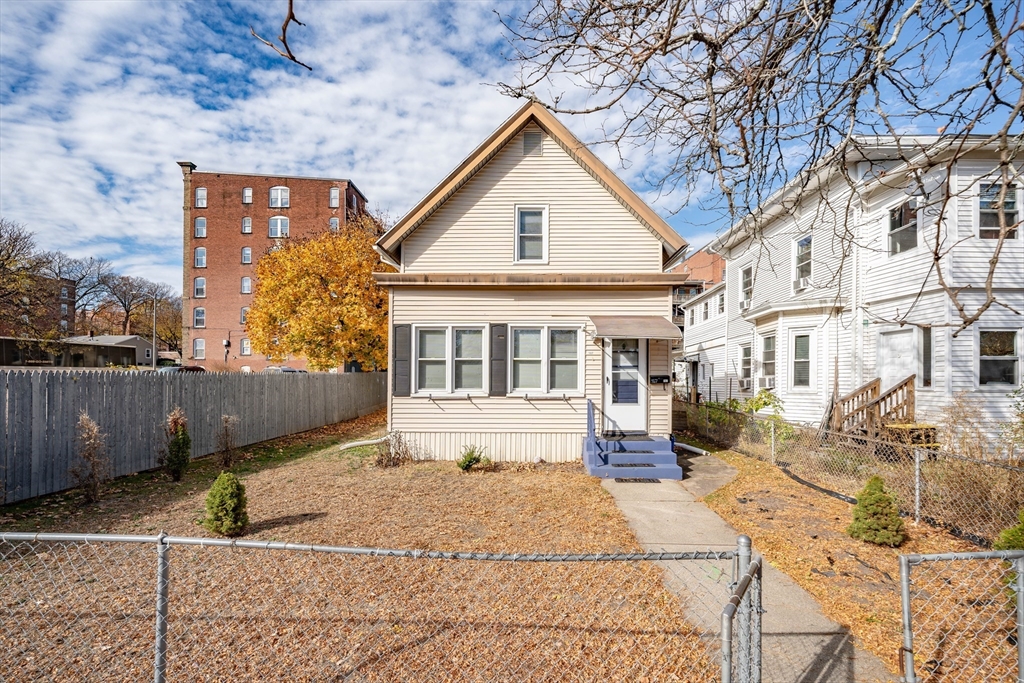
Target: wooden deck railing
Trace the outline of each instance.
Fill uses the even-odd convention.
[[[883,393],[880,392],[881,382],[879,378],[873,380],[837,400],[833,410],[832,423],[832,430],[848,433],[863,434],[872,438],[878,438],[881,430],[887,423],[913,423],[915,419],[915,396],[914,392],[916,375],[911,375]]]
[[[867,413],[869,404],[880,396],[881,379],[874,379],[837,400],[832,413],[832,431],[856,433],[866,428],[868,417]]]

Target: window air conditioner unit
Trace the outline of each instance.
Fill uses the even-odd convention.
[[[750,390],[752,386],[752,379],[739,379],[739,386],[740,390]]]
[[[793,290],[799,292],[808,289],[810,286],[810,278],[805,277],[794,280],[793,285]]]
[[[761,377],[759,380],[759,387],[767,389],[775,389],[775,376],[769,377]]]
[[[749,300],[741,300],[739,303],[739,310],[742,312],[750,309],[751,301]]]

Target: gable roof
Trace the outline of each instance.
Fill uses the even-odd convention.
[[[398,262],[398,251],[403,240],[419,227],[453,195],[460,189],[519,133],[531,122],[537,125],[629,211],[634,217],[662,242],[664,254],[663,263],[667,263],[674,256],[681,255],[689,244],[680,236],[541,104],[530,101],[513,114],[440,183],[376,242],[375,249]]]

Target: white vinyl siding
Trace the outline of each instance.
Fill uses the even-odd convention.
[[[516,263],[515,206],[547,206],[548,233],[546,263],[531,263],[527,269],[538,272],[661,272],[663,248],[660,241],[549,136],[543,136],[543,155],[524,157],[521,133],[402,242],[402,259],[404,272],[519,272],[525,267]]]

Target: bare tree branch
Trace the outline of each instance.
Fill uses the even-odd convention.
[[[251,24],[250,31],[253,37],[257,39],[274,50],[283,57],[311,71],[314,70],[310,66],[298,60],[293,53],[287,41],[287,32],[289,24],[293,22],[300,26],[306,26],[296,18],[293,5],[295,0],[289,0],[288,5],[288,13],[281,27],[281,34],[278,39],[285,49],[283,51],[271,42],[257,34]]]

